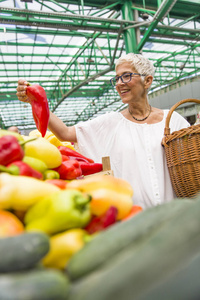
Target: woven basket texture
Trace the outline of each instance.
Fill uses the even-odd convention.
[[[200,190],[200,124],[191,126],[174,132],[170,134],[169,124],[171,116],[174,110],[180,105],[187,102],[195,102],[200,104],[200,100],[194,99],[185,99],[180,101],[171,108],[166,119],[165,132],[162,144],[165,150],[166,159],[169,172],[173,188],[177,197],[192,197],[196,195]]]

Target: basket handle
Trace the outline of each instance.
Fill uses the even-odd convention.
[[[194,102],[200,104],[200,100],[191,98],[187,98],[189,99],[185,99],[178,102],[172,106],[168,113],[168,114],[166,118],[165,124],[164,135],[166,136],[170,134],[170,130],[169,125],[170,119],[173,112],[176,108],[182,104],[189,102]]]

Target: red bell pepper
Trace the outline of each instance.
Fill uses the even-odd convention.
[[[103,165],[100,163],[90,163],[79,161],[80,166],[82,171],[82,175],[89,175],[100,172],[103,170]]]
[[[69,180],[75,179],[81,176],[82,175],[82,171],[79,162],[76,160],[65,160],[67,161],[62,161],[61,165],[53,170],[57,171],[60,175],[60,179]]]
[[[74,159],[81,158],[91,163],[93,163],[95,162],[91,159],[84,156],[78,152],[68,147],[64,146],[58,146],[58,148],[62,155],[65,155],[70,157],[71,158],[73,157]]]
[[[18,160],[22,160],[24,156],[24,151],[16,137],[11,135],[5,135],[0,138],[0,164],[5,166],[14,161]]]
[[[15,161],[7,165],[7,167],[0,165],[0,171],[9,173],[13,175],[19,175],[33,177],[42,180],[43,178],[43,174],[38,171],[34,169],[30,166],[24,162],[22,161]]]
[[[47,130],[49,119],[49,115],[50,117],[48,102],[46,94],[44,88],[37,84],[32,84],[34,85],[29,85],[26,90],[27,95],[30,100],[30,103],[32,107],[32,112],[35,123],[37,128],[40,132],[43,138],[45,135]]]
[[[89,224],[85,227],[85,230],[90,234],[104,230],[108,227],[112,225],[117,222],[117,218],[118,210],[115,206],[111,206],[103,215],[97,217],[93,217]]]

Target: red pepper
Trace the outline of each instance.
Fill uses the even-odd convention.
[[[5,135],[0,138],[0,164],[5,166],[14,161],[18,160],[22,160],[24,156],[24,151],[16,137],[11,135]]]
[[[43,179],[43,174],[38,171],[34,169],[26,163],[22,161],[15,161],[13,162],[7,166],[8,168],[14,166],[16,166],[18,169],[19,174],[16,175],[21,175],[25,176],[34,177],[38,179]]]
[[[118,210],[115,206],[111,206],[104,214],[98,217],[93,217],[89,224],[85,227],[85,230],[90,234],[104,230],[108,227],[112,225],[117,222],[117,216]]]
[[[103,170],[103,165],[100,163],[88,163],[80,161],[79,162],[82,172],[82,175],[88,175],[100,172]]]
[[[19,175],[33,177],[39,179],[43,179],[43,174],[38,171],[34,169],[24,162],[22,161],[15,161],[7,165],[7,167],[0,165],[0,171],[9,173],[13,175]]]
[[[45,91],[41,86],[37,84],[33,84],[28,86],[26,91],[27,95],[30,100],[30,103],[32,107],[32,112],[35,123],[37,128],[40,132],[43,138],[45,135],[47,130],[49,119],[49,115],[50,117],[48,102],[47,97]]]
[[[74,159],[80,158],[84,159],[89,162],[92,163],[93,163],[95,162],[91,159],[84,156],[78,152],[68,147],[62,146],[58,146],[58,148],[61,153],[62,154],[70,157],[74,157]]]
[[[46,182],[50,183],[55,185],[61,189],[66,189],[67,183],[67,181],[60,179],[47,179]]]
[[[76,160],[65,160],[67,161],[63,161],[60,166],[54,169],[56,171],[60,174],[60,179],[69,180],[76,179],[76,178],[81,176],[82,175],[82,171],[79,162]]]
[[[62,157],[62,161],[66,161],[71,159],[69,157],[65,155],[61,155]]]

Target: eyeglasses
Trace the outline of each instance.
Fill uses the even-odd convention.
[[[112,85],[112,86],[116,86],[119,82],[119,80],[120,78],[123,83],[127,83],[131,81],[132,76],[146,76],[145,74],[133,73],[126,73],[120,76],[117,76],[110,79],[110,81]]]

